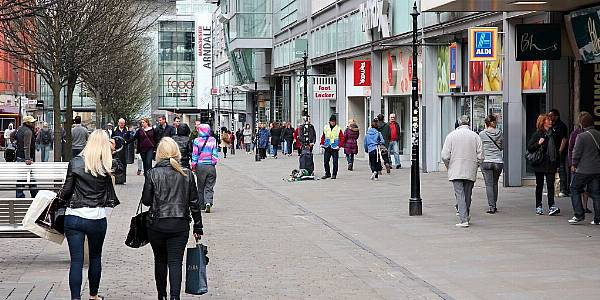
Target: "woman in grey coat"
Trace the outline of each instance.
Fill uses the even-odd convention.
[[[484,161],[481,166],[481,170],[483,174],[485,183],[488,202],[489,207],[487,213],[492,214],[497,213],[498,185],[499,179],[503,169],[503,143],[502,131],[496,128],[497,126],[497,118],[493,115],[489,115],[485,120],[486,128],[478,134],[482,141],[484,157]]]

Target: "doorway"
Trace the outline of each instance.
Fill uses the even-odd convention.
[[[546,99],[546,94],[524,94],[523,97],[525,104],[525,129],[524,144],[525,148],[523,153],[526,153],[527,149],[527,144],[529,140],[533,135],[537,129],[536,126],[536,122],[539,115],[547,112]],[[529,178],[534,176],[534,171],[525,160],[523,157],[524,173],[525,177]]]
[[[348,97],[348,107],[347,111],[348,115],[348,122],[351,120],[355,120],[360,132],[359,138],[357,142],[359,146],[359,153],[364,151],[364,149],[361,149],[364,142],[364,136],[369,126],[370,122],[367,122],[366,105],[365,97]]]

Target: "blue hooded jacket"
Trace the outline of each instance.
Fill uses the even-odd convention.
[[[364,143],[364,148],[367,153],[377,149],[377,145],[384,144],[385,141],[382,135],[377,129],[373,128],[369,128],[365,136]]]

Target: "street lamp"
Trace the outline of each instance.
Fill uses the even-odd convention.
[[[409,200],[409,216],[418,216],[422,215],[422,200],[420,194],[420,181],[419,158],[419,102],[418,87],[417,64],[418,55],[417,50],[417,19],[420,14],[418,10],[416,2],[414,2],[413,11],[411,14],[413,23],[412,40],[412,121],[412,146],[411,169],[411,196]]]

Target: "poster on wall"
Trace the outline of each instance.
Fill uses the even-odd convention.
[[[600,38],[598,34],[600,31],[600,9],[597,7],[572,12],[570,15],[570,25],[571,29],[569,33],[571,39],[584,64],[595,63],[600,63]]]
[[[546,92],[547,74],[547,61],[525,61],[521,63],[521,83],[522,91],[527,92]]]
[[[382,93],[385,95],[410,95],[411,93],[413,69],[412,68],[412,49],[409,47],[399,47],[401,48],[392,49],[384,52],[382,62],[382,69],[384,73],[384,78],[382,86]],[[423,74],[422,67],[423,66],[421,49],[419,48],[418,53],[417,66],[418,88],[420,94],[422,91],[422,81],[421,79]]]
[[[449,86],[450,68],[449,66],[450,64],[449,47],[442,46],[437,48],[437,92],[441,94],[445,93],[449,93]]]
[[[502,92],[502,61],[499,55],[496,60],[490,61],[469,61],[469,91],[474,92]],[[502,52],[503,50],[501,41],[497,45],[498,49],[496,52]]]
[[[211,91],[212,87],[212,18],[211,14],[203,13],[198,13],[195,18],[196,42],[196,52],[195,71],[196,81],[195,90],[197,103],[196,108],[207,109],[212,101]]]
[[[458,47],[456,43],[452,43],[449,48],[449,88],[452,89],[457,88],[459,84],[458,83]]]

